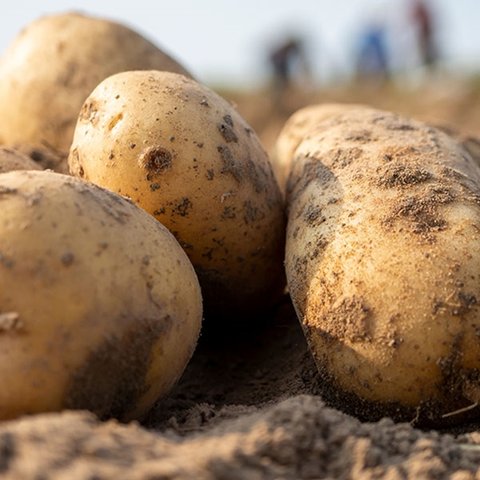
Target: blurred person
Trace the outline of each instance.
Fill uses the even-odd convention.
[[[428,67],[433,67],[437,62],[438,58],[437,49],[435,43],[435,30],[432,12],[430,8],[424,0],[412,0],[411,7],[411,19],[414,25],[416,32],[419,52],[422,64]]]
[[[363,30],[359,36],[357,41],[356,58],[356,70],[357,78],[361,80],[374,80],[383,83],[390,77],[389,58],[389,53],[387,45],[387,30],[385,25],[379,21],[371,21]]]
[[[275,46],[271,51],[269,57],[269,61],[273,77],[273,98],[276,106],[282,109],[285,107],[285,98],[290,88],[294,86],[300,75],[308,73],[308,63],[306,57],[304,42],[299,38],[295,36],[291,36]]]

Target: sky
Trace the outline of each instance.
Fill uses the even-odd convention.
[[[397,68],[415,67],[415,55],[403,55],[413,50],[412,37],[406,11],[408,0],[192,0],[157,1],[137,0],[131,2],[112,0],[86,0],[82,1],[52,0],[41,2],[37,0],[15,0],[2,14],[0,33],[0,53],[4,50],[22,27],[43,14],[75,10],[109,18],[126,24],[138,31],[179,60],[200,80],[206,83],[221,85],[250,86],[264,81],[268,74],[268,51],[288,34],[299,34],[304,38],[312,70],[319,82],[326,82],[345,77],[351,72],[355,41],[363,25],[372,17],[379,18],[388,26],[397,54]],[[439,26],[438,37],[444,65],[452,71],[480,68],[480,0],[430,0]]]

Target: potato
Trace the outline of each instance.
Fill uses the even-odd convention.
[[[37,164],[42,169],[49,169],[59,173],[69,174],[67,158],[68,154],[57,151],[49,147],[22,143],[20,144],[15,144],[11,147],[16,151],[19,152],[27,156]]]
[[[71,173],[128,197],[155,217],[172,231],[188,255],[198,274],[208,316],[219,316],[242,319],[260,312],[275,302],[282,290],[284,279],[282,262],[284,253],[284,215],[282,198],[268,159],[254,132],[228,103],[209,89],[181,75],[167,72],[123,72],[108,78],[95,89],[83,105],[76,128],[69,159]]]
[[[287,179],[291,169],[294,153],[295,150],[304,137],[319,124],[330,117],[356,107],[360,107],[360,105],[348,104],[338,104],[332,103],[307,106],[299,110],[292,115],[285,124],[277,139],[272,157],[273,168],[280,187],[284,193]]]
[[[2,107],[2,121],[0,125],[0,142],[6,144],[25,143],[67,152],[71,144],[75,123],[80,109],[85,99],[100,81],[115,73],[127,70],[156,69],[186,73],[185,69],[170,57],[137,33],[120,24],[76,13],[64,13],[41,18],[33,22],[22,31],[7,50],[0,62],[0,103]]]
[[[39,170],[41,169],[32,159],[21,153],[15,150],[8,148],[0,147],[0,174],[16,170]]]
[[[5,419],[38,412],[55,411],[67,408],[91,410],[101,417],[136,418],[143,415],[160,396],[165,394],[179,377],[192,353],[199,333],[202,311],[199,285],[192,266],[173,236],[158,222],[122,197],[72,177],[46,171],[20,172],[0,174],[0,374],[2,381],[0,392],[0,418]]]
[[[372,418],[386,414],[410,420],[417,414],[440,420],[461,409],[479,401],[480,357],[480,170],[474,160],[448,136],[432,127],[389,113],[366,108],[352,108],[329,118],[306,136],[294,152],[295,157],[287,188],[288,221],[286,251],[287,281],[296,310],[315,358],[329,398],[337,400],[337,406],[363,416],[368,406]]]
[[[449,126],[442,124],[438,125],[433,125],[446,133],[457,141],[468,153],[476,163],[480,166],[480,138],[474,135],[469,135]]]
[[[480,138],[476,136],[471,135],[467,136],[463,136],[459,139],[463,147],[469,154],[476,163],[480,166]]]

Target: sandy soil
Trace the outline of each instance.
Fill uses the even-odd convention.
[[[429,479],[452,478],[458,480],[480,478],[480,436],[474,424],[462,425],[462,434],[420,430],[407,423],[395,424],[390,418],[368,424],[328,407],[319,395],[320,387],[316,382],[315,369],[293,310],[286,298],[272,320],[263,325],[234,332],[221,342],[207,330],[183,378],[169,397],[157,405],[143,423],[121,424],[115,421],[101,422],[86,412],[67,412],[60,414],[46,414],[0,424],[0,478],[13,479],[232,479],[236,480],[275,479],[403,479]]]
[[[317,380],[315,368],[291,304],[286,296],[269,319],[250,319],[243,327],[227,332],[218,326],[207,326],[194,356],[181,380],[169,397],[158,403],[142,423],[121,424],[115,421],[101,422],[88,412],[70,412],[41,415],[0,423],[0,478],[13,479],[239,479],[414,479],[480,479],[480,424],[471,421],[449,430],[437,431],[407,423],[395,424],[391,419],[380,419],[376,422],[363,422],[331,407]],[[278,110],[265,95],[234,96],[239,109],[259,132],[268,150],[291,110],[314,101],[356,101],[415,115],[436,124],[447,125],[464,132],[464,140],[480,132],[480,97],[476,89],[463,89],[461,94],[455,90],[448,95],[441,89],[406,95],[393,91],[384,96],[371,91],[318,92],[311,96],[291,97],[287,106]],[[479,148],[474,140],[470,148]]]
[[[253,94],[249,92],[244,94],[232,92],[224,92],[225,96],[232,99],[239,110],[260,136],[265,147],[271,151],[277,136],[284,123],[292,113],[303,106],[319,103],[358,103],[407,115],[436,126],[447,126],[461,132],[465,137],[480,136],[480,81],[471,81],[455,79],[447,80],[440,75],[438,79],[433,78],[415,87],[407,88],[400,79],[394,84],[388,84],[382,87],[375,85],[351,85],[325,90],[293,90],[285,95],[282,105],[275,101],[268,90]]]

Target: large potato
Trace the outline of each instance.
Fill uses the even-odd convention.
[[[19,170],[40,170],[41,168],[37,163],[30,158],[23,154],[18,151],[8,148],[0,147],[0,173],[5,173],[10,171]]]
[[[387,413],[408,419],[423,412],[436,419],[479,401],[480,373],[480,170],[472,158],[449,137],[434,128],[388,113],[366,108],[353,108],[329,118],[303,139],[296,150],[287,190],[288,216],[286,267],[288,284],[294,304],[317,362],[321,376],[334,394],[351,401],[350,405],[338,405],[360,414],[366,403],[376,408],[376,416]]]
[[[21,32],[0,60],[0,103],[2,107],[2,121],[0,125],[0,142],[7,144],[28,144],[51,147],[67,153],[72,140],[73,132],[78,113],[85,99],[99,82],[112,74],[127,70],[156,69],[186,73],[183,67],[162,51],[137,33],[117,23],[76,13],[67,13],[43,17],[33,22]]]
[[[128,197],[159,220],[172,231],[186,251],[198,274],[207,312],[211,315],[221,315],[229,318],[251,316],[275,302],[283,286],[284,216],[282,197],[273,175],[269,161],[254,132],[228,103],[209,89],[184,76],[167,72],[143,71],[121,73],[108,78],[95,89],[82,107],[69,157],[70,172]]]
[[[199,285],[190,262],[172,235],[160,223],[120,196],[68,176],[41,171],[37,172],[11,172],[0,175],[0,374],[2,381],[0,392],[0,419],[11,418],[24,414],[72,408],[89,409],[103,417],[114,416],[126,419],[142,416],[159,397],[167,392],[182,372],[193,351],[199,332],[202,311]]]

